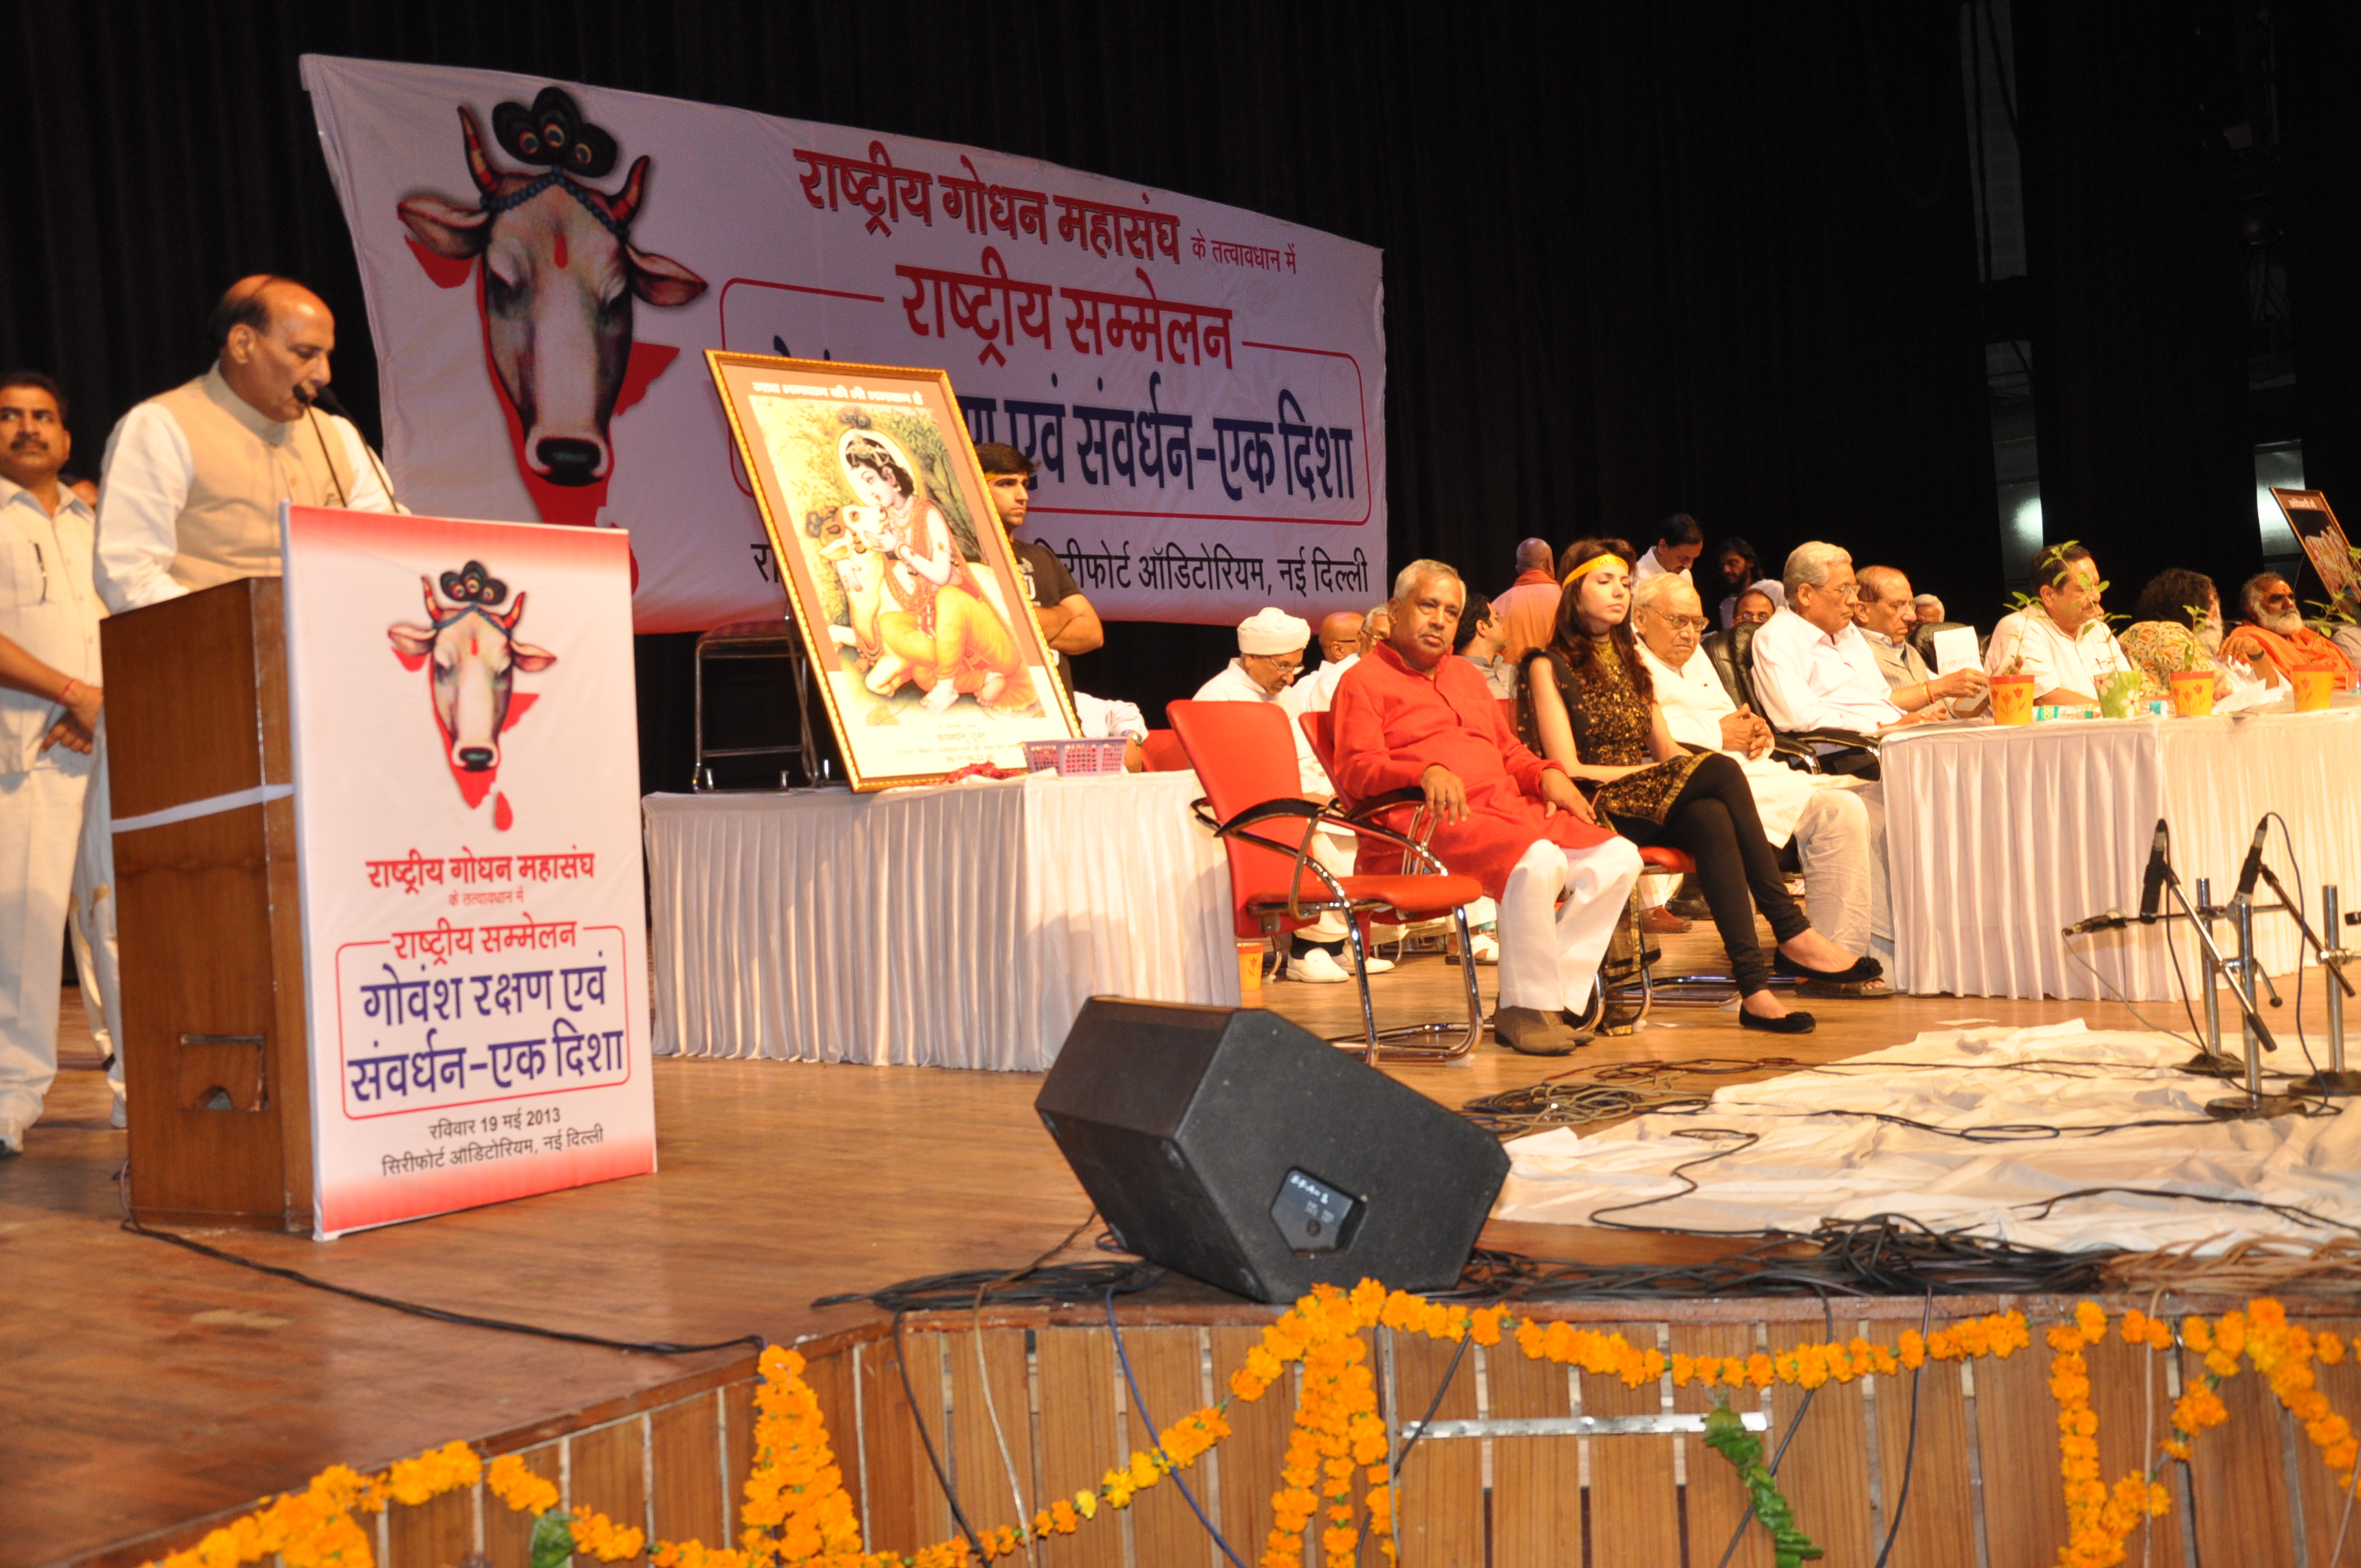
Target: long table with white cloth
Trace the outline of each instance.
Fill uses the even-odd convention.
[[[1882,748],[1888,850],[1896,936],[1895,985],[1909,993],[2163,1001],[2180,996],[2171,951],[2192,995],[2202,982],[2194,933],[2180,921],[2074,937],[2061,935],[2069,924],[2112,910],[2136,910],[2156,821],[2170,823],[2173,865],[2194,904],[2196,878],[2210,877],[2215,900],[2227,902],[2258,819],[2268,811],[2285,817],[2289,839],[2272,829],[2266,859],[2292,893],[2301,871],[2307,918],[2318,926],[2320,885],[2336,883],[2350,908],[2361,899],[2361,709],[2344,699],[2335,708],[2300,715],[2284,707],[2222,717],[2047,722],[2023,727],[1937,727],[1896,733]],[[2285,976],[2297,967],[2301,937],[2286,916],[2258,912],[2254,920],[2257,952],[2267,973]],[[2216,928],[2226,953],[2234,938],[2226,921]]]
[[[1224,851],[1188,810],[1202,791],[1192,772],[1086,779],[1046,774],[859,795],[839,788],[769,794],[653,795],[642,799],[651,885],[655,1047],[658,1053],[1034,1070],[1050,1066],[1084,1000],[1095,994],[1236,1006],[1241,994]]]

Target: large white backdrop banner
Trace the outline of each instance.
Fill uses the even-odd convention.
[[[388,460],[404,501],[422,512],[615,527],[631,532],[638,630],[691,630],[779,611],[776,569],[698,350],[708,347],[949,369],[974,439],[1010,442],[1039,465],[1027,533],[1055,550],[1105,616],[1228,621],[1271,603],[1306,613],[1367,604],[1387,580],[1381,252],[1240,209],[970,148],[503,73],[304,56],[302,71],[357,253],[380,369]]]
[[[311,1051],[318,1234],[344,1232],[654,1169],[655,1155],[625,537],[613,532],[291,508],[285,527],[286,633]]]

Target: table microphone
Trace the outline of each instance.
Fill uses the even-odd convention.
[[[2165,819],[2159,818],[2157,824],[2145,873],[2139,917],[2142,924],[2153,924],[2160,917],[2162,895],[2168,877],[2169,828]]]
[[[2250,904],[2262,867],[2262,858],[2268,822],[2268,817],[2259,821],[2250,847],[2243,863],[2233,903]]]

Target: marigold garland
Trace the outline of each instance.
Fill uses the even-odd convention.
[[[1806,1389],[1949,1361],[2008,1356],[2032,1343],[2030,1323],[2015,1310],[1961,1321],[1927,1334],[1905,1330],[1891,1347],[1859,1337],[1741,1358],[1673,1355],[1566,1322],[1516,1319],[1506,1309],[1444,1306],[1366,1280],[1349,1292],[1321,1286],[1271,1324],[1227,1384],[1233,1398],[1252,1403],[1296,1365],[1302,1380],[1261,1561],[1268,1568],[1296,1568],[1314,1519],[1328,1568],[1350,1568],[1367,1533],[1389,1562],[1396,1556],[1388,1442],[1363,1333],[1375,1327],[1488,1347],[1512,1342],[1521,1354],[1640,1387],[1667,1376],[1676,1387],[1763,1390],[1774,1382]],[[2144,1519],[2170,1511],[2170,1494],[2157,1479],[2167,1460],[2187,1461],[2194,1438],[2228,1420],[2217,1384],[2247,1367],[2262,1375],[2345,1489],[2352,1488],[2361,1437],[2318,1388],[2314,1365],[2340,1365],[2353,1349],[2339,1335],[2290,1324],[2277,1299],[2257,1297],[2242,1310],[2172,1322],[2128,1310],[2114,1326],[2124,1343],[2198,1355],[2207,1369],[2179,1398],[2151,1467],[2102,1483],[2086,1351],[2108,1334],[2107,1312],[2089,1300],[2046,1332],[2070,1536],[2057,1559],[2063,1568],[2109,1568],[2125,1561],[2125,1540]],[[511,1453],[484,1462],[465,1442],[448,1443],[367,1476],[340,1464],[147,1568],[241,1568],[276,1554],[285,1568],[373,1568],[370,1538],[353,1515],[414,1504],[479,1484],[509,1509],[534,1516],[534,1568],[557,1568],[577,1552],[612,1563],[640,1555],[646,1537],[590,1509],[558,1511],[559,1489]],[[653,1568],[974,1568],[976,1550],[962,1537],[905,1554],[868,1552],[801,1354],[774,1346],[761,1355],[753,1449],[736,1549],[658,1541],[648,1553]],[[1072,1534],[1105,1508],[1120,1510],[1228,1437],[1224,1402],[1187,1415],[1089,1487],[1052,1501],[1027,1521],[980,1533],[985,1563],[1018,1552],[1027,1540]]]

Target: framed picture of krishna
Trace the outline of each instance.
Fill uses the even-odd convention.
[[[1080,735],[1070,701],[1060,685],[944,371],[804,360],[711,350],[707,355],[853,787],[864,791],[930,783],[977,762],[1022,768],[1024,742]]]

